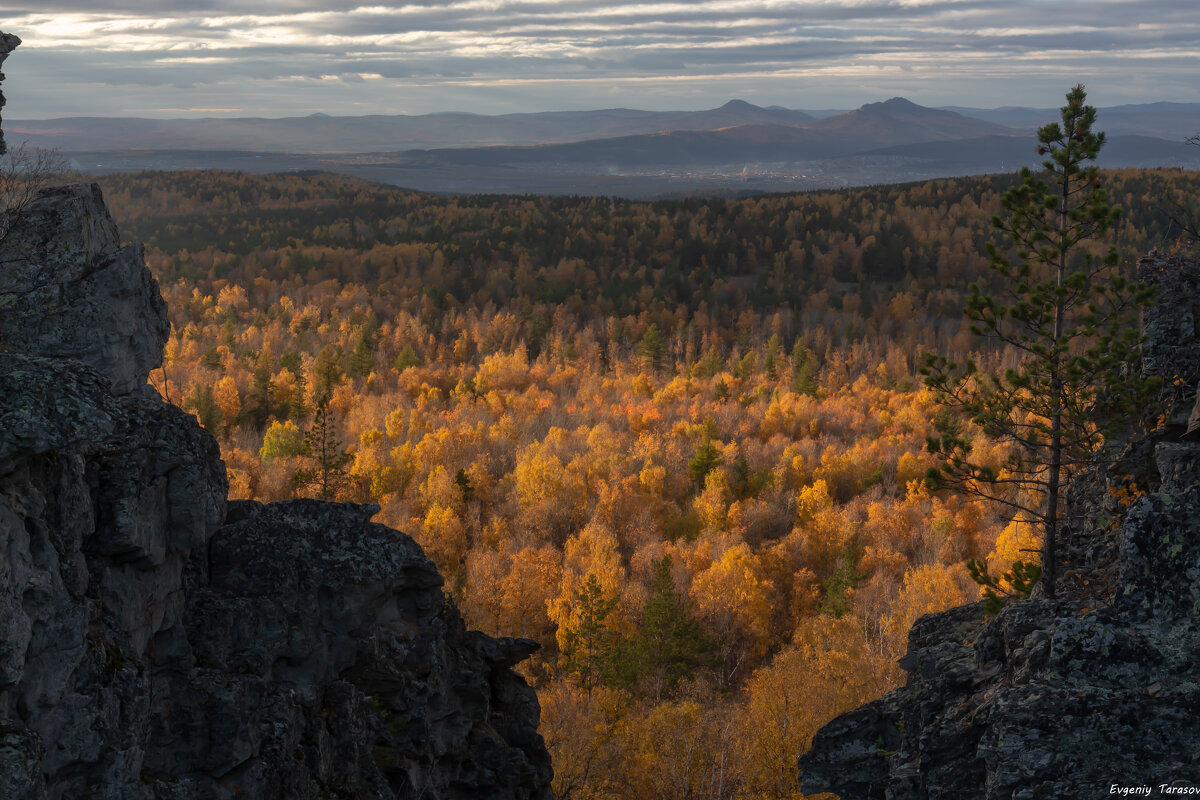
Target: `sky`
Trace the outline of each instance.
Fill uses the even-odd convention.
[[[716,107],[731,99],[803,109],[847,109],[899,95],[925,105],[1057,107],[1070,87],[1083,81],[1095,106],[1163,100],[1200,102],[1200,0],[617,0],[602,5],[572,0],[378,0],[374,5],[301,0],[0,0],[0,30],[19,35],[24,43],[6,62],[7,118],[34,119],[79,115],[165,117],[415,114],[456,110],[489,114],[619,107],[686,110]]]

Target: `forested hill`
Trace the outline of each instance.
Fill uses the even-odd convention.
[[[163,283],[232,281],[253,292],[255,279],[310,286],[329,279],[373,285],[393,310],[494,304],[530,318],[529,344],[537,345],[539,312],[560,303],[590,316],[638,316],[670,330],[701,309],[727,326],[740,311],[800,310],[827,303],[850,310],[840,299],[849,293],[859,298],[858,312],[868,319],[898,289],[914,292],[930,313],[941,313],[943,291],[955,292],[985,272],[984,243],[993,237],[989,218],[999,211],[999,197],[1016,176],[991,176],[735,200],[705,199],[634,202],[607,199],[491,196],[445,197],[411,193],[332,174],[261,176],[220,171],[109,175],[100,180],[115,216],[131,240],[145,240],[157,275]],[[1109,195],[1125,210],[1114,242],[1128,255],[1172,244],[1181,231],[1169,218],[1179,203],[1195,205],[1200,173],[1172,170],[1110,172]]]

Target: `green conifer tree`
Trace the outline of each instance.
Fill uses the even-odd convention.
[[[723,461],[720,450],[714,444],[711,437],[707,434],[688,463],[688,474],[699,490],[703,490],[707,476],[713,469],[721,465]]]
[[[783,349],[782,342],[777,334],[772,334],[766,346],[764,362],[764,369],[769,379],[773,381],[778,379],[779,375],[779,363]]]
[[[288,417],[297,421],[301,421],[307,418],[310,412],[307,397],[307,380],[303,370],[296,370],[293,397],[287,410]]]
[[[341,379],[343,375],[343,371],[341,367],[341,359],[337,351],[331,345],[325,345],[317,355],[315,371],[317,380],[316,393],[323,395],[329,394]]]
[[[399,353],[394,361],[393,366],[397,371],[401,372],[409,367],[417,366],[421,366],[423,363],[422,359],[418,356],[410,344],[406,344]]]
[[[731,467],[732,491],[739,500],[744,500],[753,493],[753,479],[748,462],[743,451],[739,447],[737,455]]]
[[[793,370],[792,377],[792,391],[798,394],[816,396],[819,386],[817,380],[817,368],[815,356],[798,338],[793,348],[791,358]]]
[[[929,355],[922,368],[927,383],[953,413],[944,415],[937,435],[929,439],[929,450],[942,459],[927,477],[934,487],[949,486],[1005,505],[1017,516],[1038,521],[1043,532],[1042,581],[1046,597],[1055,597],[1058,538],[1061,526],[1060,501],[1069,482],[1126,415],[1142,410],[1154,389],[1132,369],[1142,340],[1135,316],[1151,299],[1151,288],[1129,280],[1118,271],[1115,247],[1097,259],[1087,244],[1105,234],[1117,218],[1093,162],[1104,143],[1104,134],[1093,132],[1096,110],[1087,104],[1082,85],[1068,92],[1060,123],[1047,124],[1038,131],[1038,152],[1046,157],[1042,176],[1023,169],[1020,182],[1001,198],[1005,214],[992,220],[1015,247],[1015,261],[994,244],[988,248],[995,285],[973,284],[965,309],[974,333],[991,339],[1017,358],[1015,367],[984,375],[971,360],[959,366],[943,356]],[[970,420],[989,438],[1011,444],[1011,458],[1000,468],[970,460],[971,443],[960,422]]]
[[[627,684],[648,680],[658,700],[682,680],[691,676],[696,670],[715,663],[716,643],[704,633],[693,617],[691,599],[679,592],[672,574],[672,560],[669,554],[652,562],[652,579],[649,597],[644,608],[637,633],[619,653],[617,660],[623,682]]]
[[[606,627],[605,621],[615,606],[615,599],[607,599],[597,578],[590,573],[573,597],[577,623],[566,635],[566,643],[562,654],[565,671],[576,678],[584,689],[590,690],[606,680],[610,676],[617,639],[613,632]]]
[[[666,350],[666,341],[656,323],[651,323],[639,341],[635,349],[636,353],[644,358],[648,368],[655,370],[661,369]]]
[[[201,426],[213,436],[219,435],[222,421],[220,412],[214,400],[214,394],[212,386],[208,384],[203,385],[197,384],[184,400],[183,407],[195,412]]]
[[[365,378],[375,369],[373,339],[365,329],[357,336],[349,361],[349,375],[360,378]]]
[[[324,395],[318,400],[312,423],[305,435],[304,446],[300,454],[309,459],[311,467],[297,471],[292,477],[292,484],[296,489],[312,491],[315,497],[322,500],[334,500],[344,491],[348,476],[346,468],[353,457],[343,447],[336,433],[336,422],[329,408],[329,395]]]
[[[264,428],[274,412],[273,401],[272,361],[269,351],[264,350],[258,358],[253,375],[252,389],[249,398],[248,416],[256,428],[260,429]]]

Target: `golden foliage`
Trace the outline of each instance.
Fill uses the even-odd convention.
[[[920,615],[975,598],[962,562],[985,555],[996,573],[1028,546],[1027,526],[1008,526],[955,496],[925,490],[925,442],[936,408],[912,370],[922,348],[964,354],[972,339],[958,320],[963,278],[984,270],[972,231],[985,230],[999,194],[963,195],[965,182],[786,197],[634,204],[586,199],[429,198],[334,177],[198,175],[172,178],[184,185],[163,208],[149,208],[134,176],[108,178],[117,215],[137,215],[173,319],[161,390],[192,401],[219,439],[235,497],[275,500],[287,495],[295,433],[307,427],[319,387],[329,386],[338,437],[352,452],[350,499],[381,504],[378,520],[414,535],[441,569],[469,624],[495,634],[534,637],[544,648],[526,668],[542,696],[544,732],[556,758],[556,788],[562,798],[795,797],[789,778],[796,756],[822,721],[893,686],[908,626]],[[653,565],[668,554],[680,598],[717,653],[662,704],[632,681],[582,690],[558,674],[562,646],[578,622],[575,595],[591,576],[614,607],[603,624],[625,642],[636,634],[651,595]],[[720,461],[697,487],[688,465],[706,439],[719,448]],[[213,184],[250,197],[233,219]],[[998,465],[1006,455],[980,439],[980,457]],[[947,236],[942,222],[952,210],[961,227]]]

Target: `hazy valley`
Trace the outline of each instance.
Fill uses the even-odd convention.
[[[319,170],[338,172],[417,190],[441,193],[532,193],[639,197],[776,192],[903,182],[942,177],[1012,171],[1039,163],[1031,143],[1033,129],[1053,112],[1024,108],[926,108],[897,97],[850,111],[798,111],[734,101],[708,111],[668,112],[621,109],[486,116],[461,112],[419,116],[311,117],[283,119],[166,119],[72,118],[10,121],[11,139],[58,150],[80,171],[99,173],[146,170],[227,169],[263,173]],[[1200,128],[1200,103],[1154,103],[1101,110],[1110,139],[1098,163],[1105,167],[1200,167],[1200,149],[1187,146],[1183,140]]]

